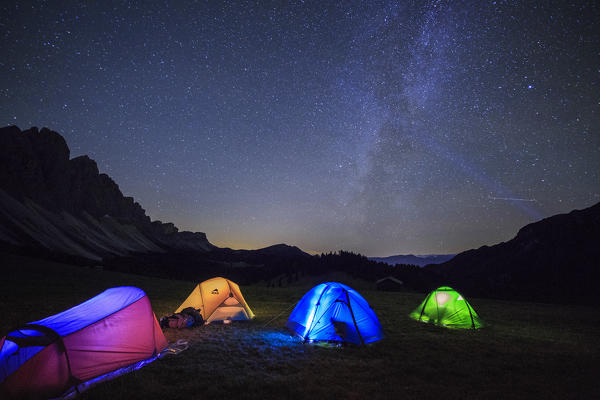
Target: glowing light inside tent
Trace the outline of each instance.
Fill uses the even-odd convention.
[[[450,300],[450,296],[448,293],[444,292],[437,292],[436,295],[436,299],[439,306],[443,305],[449,301]]]

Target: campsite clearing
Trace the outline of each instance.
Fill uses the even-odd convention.
[[[318,398],[369,399],[390,398],[448,399],[463,398],[544,399],[600,398],[599,363],[600,312],[595,307],[539,304],[468,298],[487,327],[477,330],[451,330],[416,322],[408,316],[423,300],[426,293],[376,292],[368,282],[362,288],[352,281],[351,286],[362,294],[375,310],[384,330],[384,339],[366,347],[325,347],[303,344],[284,327],[294,305],[314,284],[282,288],[269,288],[262,286],[241,286],[245,299],[256,315],[252,321],[179,330],[167,329],[165,335],[169,341],[188,340],[191,348],[175,356],[168,356],[132,373],[94,388],[83,395],[84,399],[129,399],[138,398],[187,399],[221,397],[257,399],[274,398],[314,399]],[[98,268],[76,267],[18,256],[0,254],[3,278],[0,282],[0,336],[8,333],[11,328],[62,311],[114,286],[133,285],[147,292],[157,317],[167,315],[176,309],[197,283],[165,280],[105,271]]]

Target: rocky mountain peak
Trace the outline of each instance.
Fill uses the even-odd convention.
[[[22,131],[15,126],[0,128],[0,188],[7,195],[24,204],[29,201],[58,216],[65,212],[77,218],[91,217],[99,221],[108,215],[116,223],[135,227],[146,239],[140,239],[144,244],[144,249],[153,247],[144,241],[148,239],[159,246],[192,249],[206,250],[213,246],[207,241],[204,233],[187,233],[183,236],[172,223],[153,222],[139,203],[131,197],[124,196],[116,182],[106,174],[100,173],[96,161],[84,155],[70,159],[70,151],[64,138],[58,133],[46,128],[39,129],[35,127]],[[34,226],[32,232],[23,233],[27,237],[37,234]],[[14,219],[8,232],[17,228]],[[54,222],[60,227],[63,222]],[[5,220],[11,220],[9,215]]]

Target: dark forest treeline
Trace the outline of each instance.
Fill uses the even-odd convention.
[[[163,278],[199,281],[218,275],[226,276],[243,284],[250,284],[265,282],[279,286],[285,286],[296,281],[302,276],[314,276],[333,271],[344,272],[355,278],[371,281],[387,276],[393,276],[403,281],[408,289],[425,290],[429,288],[431,279],[426,278],[426,273],[420,267],[408,265],[391,266],[384,263],[371,261],[365,256],[347,251],[334,252],[311,256],[262,255],[255,252],[238,253],[221,249],[215,252],[201,253],[189,252],[149,253],[123,257],[117,257],[104,260],[105,269],[154,276]]]

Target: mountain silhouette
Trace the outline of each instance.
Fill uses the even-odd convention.
[[[557,303],[586,301],[596,297],[595,286],[600,274],[600,203],[588,208],[550,217],[523,227],[514,238],[506,242],[463,252],[442,263],[416,267],[421,261],[453,256],[444,255],[424,257],[411,255],[392,261],[395,266],[388,265],[385,259],[372,259],[347,251],[311,256],[295,246],[279,244],[256,250],[233,250],[212,245],[203,232],[180,232],[174,224],[151,220],[139,203],[123,195],[119,187],[108,175],[99,173],[96,162],[85,155],[71,159],[69,149],[62,135],[45,128],[24,130],[11,126],[0,129],[0,247],[5,250],[52,258],[64,255],[90,263],[101,263],[108,269],[172,278],[199,280],[222,273],[246,283],[262,281],[281,286],[297,281],[300,276],[317,275],[332,271],[342,271],[352,276],[372,281],[388,276],[394,276],[403,281],[408,289],[422,290],[443,284],[453,286],[470,296],[495,297]]]
[[[458,254],[451,260],[441,264],[425,266],[424,270],[434,274],[434,280],[456,286],[474,295],[519,299],[535,299],[540,301],[561,302],[568,300],[582,300],[596,297],[596,288],[600,272],[600,202],[591,207],[549,217],[523,227],[512,240],[491,246],[486,246]]]
[[[44,249],[51,252],[63,253],[92,260],[99,260],[109,255],[123,255],[135,252],[160,252],[170,249],[181,249],[197,251],[209,251],[214,247],[201,232],[181,232],[171,223],[151,220],[140,205],[131,197],[124,196],[117,185],[108,175],[99,173],[96,162],[85,155],[70,159],[70,151],[64,138],[59,134],[46,128],[39,130],[35,127],[24,131],[14,126],[0,128],[0,240],[13,246],[24,246]]]
[[[233,266],[264,265],[271,262],[311,256],[294,246],[279,244],[256,250],[241,250],[221,249],[211,244],[203,232],[180,232],[174,224],[151,220],[139,203],[132,198],[123,195],[118,185],[107,175],[99,172],[96,162],[87,156],[70,158],[70,151],[64,138],[58,133],[46,128],[39,130],[34,127],[24,131],[15,126],[0,128],[0,243],[13,250],[23,248],[43,256],[64,254],[78,259],[118,264],[124,260],[140,267],[135,272],[144,273],[144,263],[160,260],[157,266],[170,264],[169,259],[175,251],[190,270],[196,266]]]

